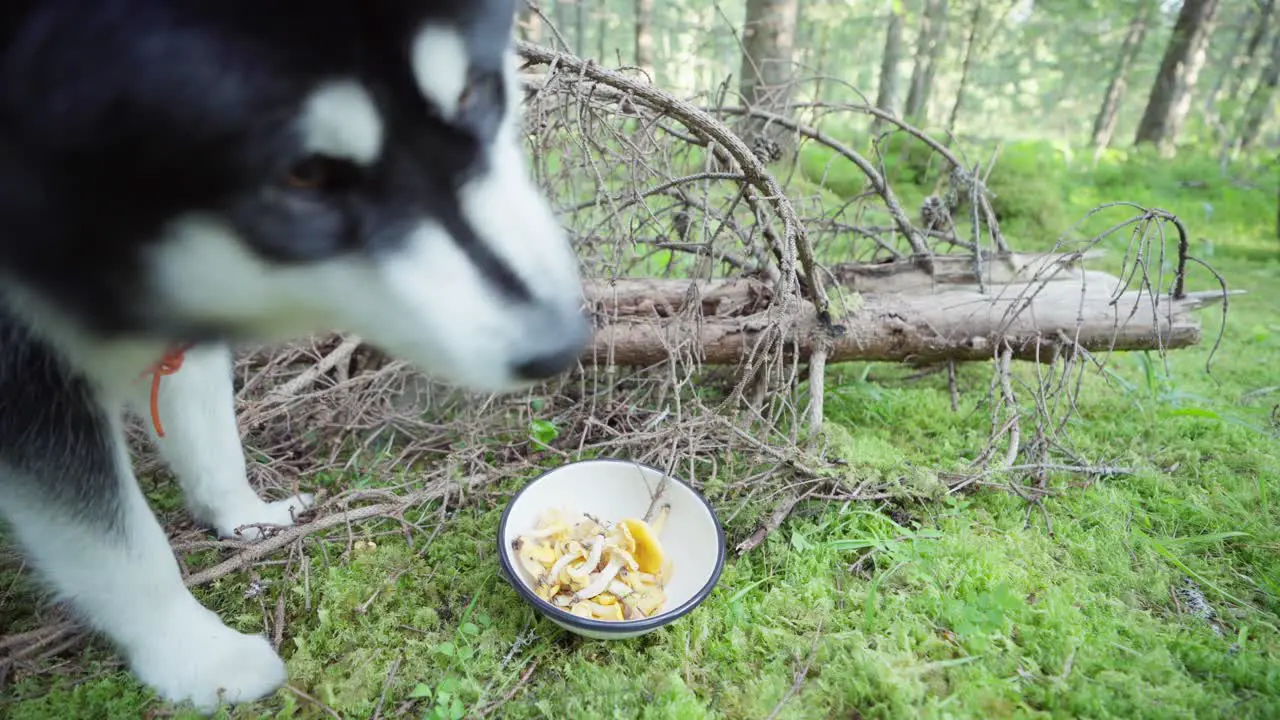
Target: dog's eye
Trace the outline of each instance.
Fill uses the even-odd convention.
[[[498,78],[491,74],[484,74],[472,78],[458,99],[459,115],[467,115],[487,103],[491,102],[496,98],[499,89]]]
[[[287,173],[285,182],[290,188],[309,190],[321,189],[325,185],[327,176],[324,159],[319,156],[312,155],[292,166]]]
[[[289,168],[284,179],[286,187],[297,190],[333,192],[348,189],[358,181],[358,170],[353,164],[338,159],[316,154],[306,157]]]
[[[467,86],[459,97],[458,101],[459,113],[467,113],[474,101],[476,94],[475,84],[473,83]]]

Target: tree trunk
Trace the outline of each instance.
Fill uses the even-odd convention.
[[[789,115],[793,76],[792,59],[798,15],[798,0],[747,0],[745,21],[742,34],[743,42],[739,89],[745,103],[753,107],[769,110],[780,115]],[[788,132],[768,133],[769,139],[776,143],[778,156],[788,151],[782,147],[788,144]],[[754,120],[745,120],[748,130],[745,134],[759,140],[764,130],[764,123]]]
[[[797,0],[747,0],[746,17],[743,30],[743,51],[740,74],[740,93],[749,105],[783,113],[791,92],[792,69],[791,65],[797,19]]]
[[[1131,22],[1125,37],[1100,109],[1093,126],[1091,142],[1094,147],[1100,150],[1108,146],[1113,135],[1118,118],[1120,106],[1126,93],[1128,75],[1134,60],[1141,50],[1149,24],[1150,18],[1155,7],[1154,3],[1147,2],[1139,10]]]
[[[928,100],[942,49],[945,41],[948,6],[947,0],[926,0],[915,53],[913,70],[907,98],[903,112],[903,117],[913,122],[922,122],[927,115]]]
[[[607,7],[601,6],[596,9],[596,38],[597,48],[596,55],[598,60],[602,62],[607,62],[608,49],[607,44],[609,32],[609,22],[610,14]]]
[[[653,21],[654,0],[635,0],[634,6],[635,18],[635,63],[647,76],[650,82],[656,82],[654,64],[652,19]]]
[[[585,34],[585,4],[584,0],[574,0],[574,7],[575,11],[574,22],[574,38],[575,52],[580,55],[585,55],[586,51]]]
[[[1249,149],[1256,141],[1263,123],[1273,106],[1276,88],[1280,80],[1280,32],[1273,36],[1269,60],[1246,104],[1239,132],[1238,147],[1242,149]]]
[[[542,44],[542,17],[534,11],[532,6],[528,0],[520,0],[517,24],[521,38],[529,43]]]
[[[946,126],[946,132],[948,136],[953,136],[956,127],[973,61],[975,44],[982,22],[983,0],[975,0],[969,32],[967,36],[963,53],[962,70],[953,105]]]
[[[554,4],[554,22],[559,33],[563,36],[567,31],[569,20],[569,13],[568,15],[569,6],[576,0],[551,0]]]
[[[1240,61],[1233,74],[1224,100],[1228,106],[1235,104],[1248,76],[1255,67],[1254,59],[1272,23],[1275,6],[1275,0],[1264,0],[1259,16],[1249,41],[1240,57]]]
[[[1260,23],[1255,15],[1260,8],[1251,5],[1245,12],[1231,41],[1226,45],[1228,54],[1224,59],[1223,66],[1216,76],[1213,84],[1205,97],[1204,108],[1211,113],[1215,106],[1227,79],[1233,76],[1236,70],[1241,64],[1244,53],[1237,50],[1245,44],[1245,37],[1250,28],[1256,28],[1265,25],[1265,16]],[[1266,3],[1273,0],[1265,0]]]
[[[1015,283],[985,293],[973,285],[948,285],[937,291],[891,292],[863,295],[859,309],[835,321],[845,329],[828,347],[827,362],[870,361],[929,363],[944,361],[989,361],[1001,345],[1008,343],[1015,359],[1045,362],[1078,346],[1093,353],[1184,348],[1200,343],[1202,329],[1189,313],[1221,299],[1219,292],[1190,293],[1180,301],[1161,297],[1158,309],[1151,309],[1150,295],[1124,292],[1113,302],[1113,293],[1122,282],[1110,274],[1084,271],[1085,293],[1081,292],[1081,271],[1076,269],[1055,280]],[[668,360],[674,352],[689,353],[707,365],[735,365],[747,358],[769,325],[767,307],[772,292],[766,283],[745,279],[706,281],[646,279],[588,282],[586,288],[587,301],[603,324],[582,359],[585,364],[648,366]],[[795,314],[783,321],[785,343],[805,361],[811,356],[814,339],[823,332],[811,304],[799,302]],[[701,316],[690,315],[686,303],[695,298],[700,304]]]
[[[876,107],[888,113],[897,114],[900,96],[899,87],[900,78],[899,69],[903,51],[903,13],[896,0],[890,3],[888,23],[886,29],[884,49],[877,93]],[[878,119],[872,124],[873,132],[877,132],[882,122]]]
[[[816,63],[817,71],[817,76],[814,81],[814,97],[817,102],[823,102],[825,86],[824,80],[828,75],[828,69],[830,61],[831,31],[830,23],[822,24],[819,33],[817,59]]]
[[[1220,4],[1219,0],[1185,0],[1166,50],[1135,138],[1135,144],[1155,144],[1163,151],[1171,151],[1190,107],[1191,95],[1205,60],[1208,41],[1212,31],[1215,17]]]

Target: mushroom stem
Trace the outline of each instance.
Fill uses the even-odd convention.
[[[622,562],[614,555],[605,568],[587,586],[575,593],[575,600],[582,600],[591,598],[604,592],[622,567]]]
[[[572,577],[580,579],[587,576],[597,567],[605,544],[603,535],[596,535],[591,542],[591,550],[586,562],[577,568],[568,568],[567,572]]]
[[[670,503],[665,503],[659,507],[653,519],[649,524],[655,536],[660,535],[664,527],[671,509]]]

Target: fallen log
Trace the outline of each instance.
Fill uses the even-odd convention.
[[[1078,269],[1083,261],[1103,257],[1103,251],[1092,250],[1085,253],[984,253],[981,263],[976,263],[973,255],[938,255],[927,258],[922,262],[916,259],[901,259],[876,263],[839,263],[829,269],[831,277],[843,287],[864,293],[921,292],[943,285],[978,285],[980,272],[982,284],[988,285],[1067,279],[1074,277],[1069,271]]]
[[[1189,314],[1223,299],[1220,292],[1190,293],[1179,301],[1163,295],[1155,303],[1149,293],[1136,290],[1118,292],[1121,280],[1107,273],[1076,269],[1049,279],[987,286],[985,294],[977,285],[945,284],[930,292],[888,292],[861,295],[856,308],[834,321],[843,331],[827,341],[826,362],[884,361],[917,363],[989,360],[1006,343],[1016,359],[1047,362],[1059,354],[1083,349],[1093,353],[1187,348],[1201,342],[1201,325]],[[629,279],[586,283],[587,305],[596,317],[598,327],[593,346],[584,354],[584,363],[645,367],[669,359],[674,349],[709,365],[733,365],[745,359],[769,325],[768,309],[773,289],[762,281],[744,278],[708,281]],[[821,332],[825,333],[812,305],[799,299],[781,325],[788,348],[807,361]]]

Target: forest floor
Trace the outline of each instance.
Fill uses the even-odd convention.
[[[1024,210],[1009,213],[1005,229],[1020,250],[1046,226],[1061,229],[1101,202],[1123,199],[1162,207],[1181,216],[1191,230],[1192,248],[1246,294],[1232,298],[1226,334],[1208,375],[1205,364],[1222,321],[1217,308],[1201,311],[1205,342],[1169,356],[1167,369],[1154,354],[1116,356],[1109,377],[1086,376],[1071,437],[1081,453],[1133,471],[1062,492],[1044,502],[1053,530],[1017,496],[995,490],[908,506],[805,504],[755,551],[730,561],[712,598],[682,621],[632,642],[582,641],[541,619],[498,579],[493,541],[502,504],[464,507],[451,516],[422,554],[393,536],[345,561],[322,565],[323,546],[307,545],[314,569],[307,590],[310,613],[292,598],[284,648],[292,685],[311,698],[287,690],[225,717],[318,718],[422,717],[611,718],[1280,717],[1280,243],[1275,236],[1275,178],[1265,176],[1252,187],[1220,177],[1213,161],[1178,160],[1165,164],[1110,155],[1096,168],[1041,170],[1056,157],[1038,145],[1025,152]],[[990,430],[984,403],[991,369],[980,364],[959,369],[960,409],[953,411],[945,372],[916,379],[906,367],[852,363],[828,370],[826,408],[830,437],[857,473],[894,473],[908,467],[948,466],[982,448]],[[122,670],[110,651],[97,642],[45,673],[18,678],[0,701],[0,716],[17,719],[158,717],[172,713]],[[262,630],[261,600],[246,597],[247,575],[232,575],[196,593],[243,631]],[[0,607],[35,600],[24,580],[0,581]],[[151,495],[172,505],[173,488],[157,488]],[[1196,611],[1201,597],[1214,614],[1208,620]]]

